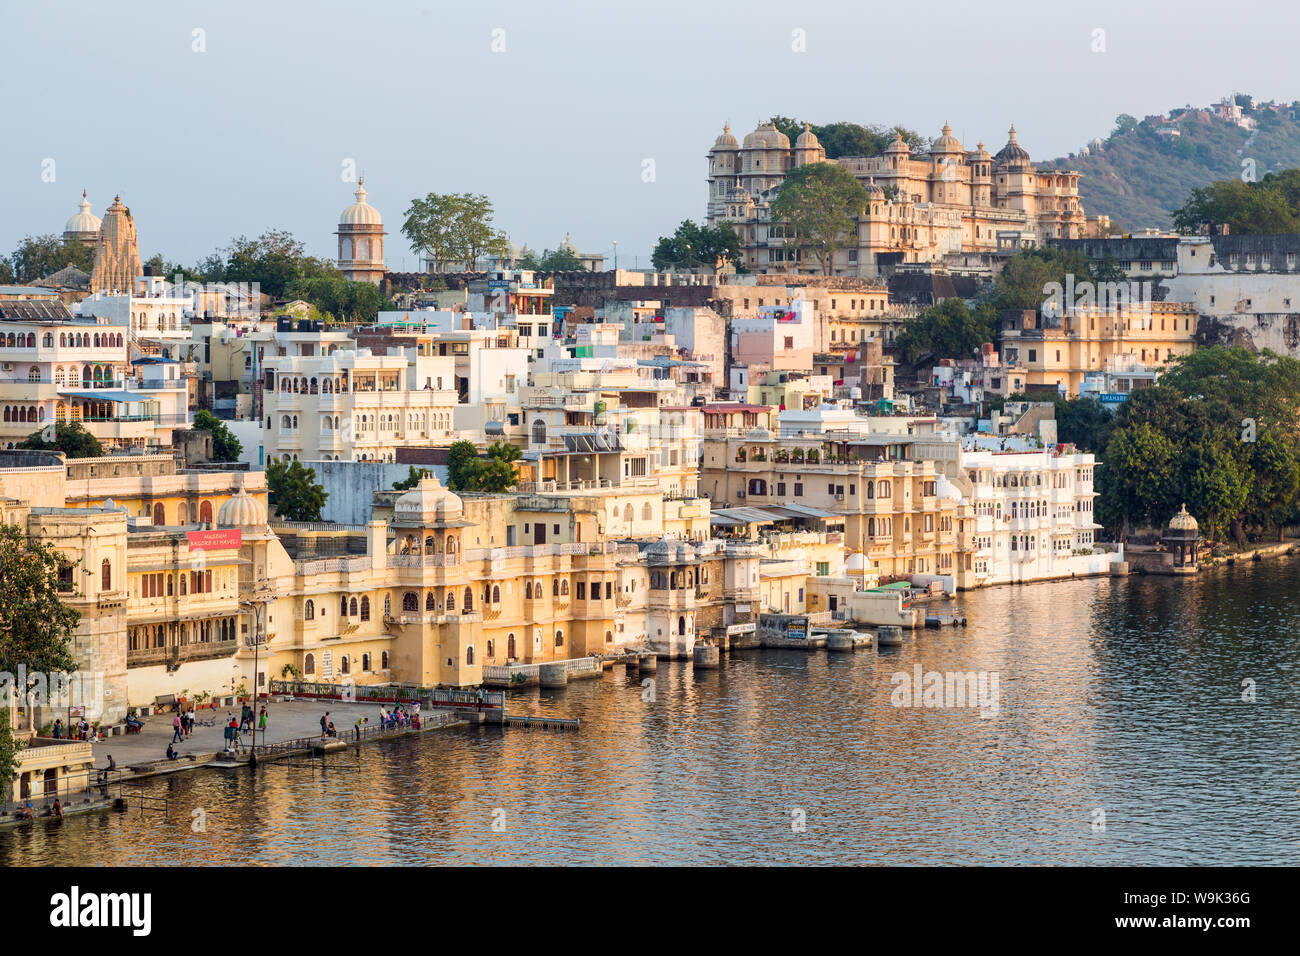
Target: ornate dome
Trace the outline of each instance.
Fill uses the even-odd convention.
[[[673,543],[666,539],[655,542],[645,549],[644,558],[647,564],[667,564],[672,562],[674,553]]]
[[[887,155],[897,153],[906,154],[910,154],[910,148],[907,143],[903,138],[900,132],[896,128],[894,141],[886,148],[885,152]]]
[[[241,487],[238,493],[223,503],[217,514],[217,526],[223,528],[261,527],[267,523],[267,510],[258,500],[250,495]]]
[[[98,234],[102,224],[101,220],[90,212],[91,206],[83,189],[83,198],[79,205],[79,212],[68,220],[65,225],[65,234]]]
[[[941,154],[954,153],[958,153],[962,152],[962,147],[960,142],[952,134],[951,126],[945,121],[941,136],[935,140],[931,148],[931,152]]]
[[[720,149],[734,150],[739,148],[739,142],[731,132],[729,125],[724,125],[724,131],[715,139],[714,149]]]
[[[811,130],[810,125],[806,121],[804,125],[804,130],[798,137],[795,144],[796,148],[811,149],[820,149],[821,145],[817,136]]]
[[[987,151],[984,144],[981,140],[972,154],[972,158],[979,160],[986,160],[991,158],[990,154]]]
[[[1013,166],[1028,165],[1030,161],[1029,153],[1017,143],[1014,123],[1009,130],[1009,142],[993,157],[999,165],[1009,165]]]
[[[761,426],[756,426],[744,435],[744,440],[759,441],[767,441],[771,439],[772,435],[769,430]]]
[[[1169,523],[1169,530],[1174,531],[1194,532],[1198,530],[1198,523],[1194,517],[1187,512],[1185,504],[1183,504],[1179,512],[1172,517]]]
[[[769,121],[760,125],[752,132],[745,137],[743,144],[745,149],[787,149],[791,146],[788,137],[777,129],[775,125]]]
[[[869,198],[882,200],[885,199],[884,189],[874,182],[874,177],[869,182],[866,188]]]
[[[399,497],[394,504],[394,519],[398,521],[426,524],[459,520],[463,515],[463,504],[460,498],[442,485],[437,478],[432,476],[421,479],[417,485]]]
[[[571,239],[570,234],[566,232],[565,238],[560,244],[559,248],[561,251],[565,251],[578,255],[578,249]]]
[[[344,209],[340,216],[339,225],[382,225],[382,218],[378,210],[367,202],[367,194],[363,185],[364,177],[360,177],[358,183],[358,187],[355,193],[356,202]]]

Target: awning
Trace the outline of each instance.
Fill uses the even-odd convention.
[[[61,396],[119,403],[146,402],[154,401],[152,396],[120,390],[103,389],[88,391],[59,391]]]

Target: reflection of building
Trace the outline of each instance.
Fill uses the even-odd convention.
[[[368,203],[362,177],[358,181],[358,186],[355,194],[356,201],[341,212],[337,233],[338,241],[338,266],[346,278],[353,281],[367,281],[378,284],[383,278],[385,273],[383,241],[384,233],[381,216],[377,209]]]

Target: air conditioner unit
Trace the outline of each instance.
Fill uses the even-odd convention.
[[[14,364],[10,362],[6,362],[0,367],[5,371],[12,371],[14,367]]]

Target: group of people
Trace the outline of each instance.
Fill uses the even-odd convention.
[[[80,721],[70,723],[66,730],[61,719],[56,719],[53,726],[52,735],[54,739],[64,739],[84,741],[88,740],[91,728],[89,723],[83,717]]]
[[[330,737],[337,738],[338,734],[329,712],[325,712],[320,719],[321,735],[322,740]]]
[[[399,704],[390,711],[381,705],[380,713],[381,729],[407,728],[420,729],[421,725],[419,710],[419,703],[411,704],[411,709],[407,709]]]

